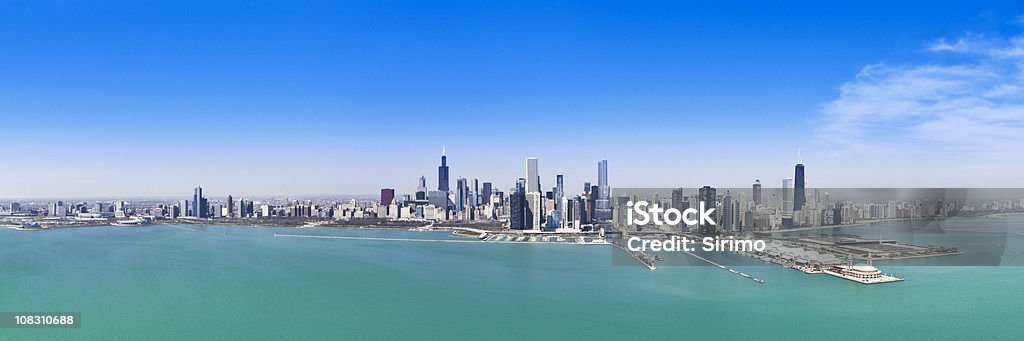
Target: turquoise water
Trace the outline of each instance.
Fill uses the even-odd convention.
[[[788,339],[801,338],[1023,339],[1024,331],[1018,312],[1024,305],[1024,266],[989,267],[883,266],[883,270],[908,278],[902,283],[868,286],[822,275],[809,275],[775,266],[746,266],[738,269],[767,281],[762,286],[718,268],[699,266],[660,267],[654,272],[638,266],[612,266],[611,247],[595,246],[403,242],[273,237],[274,233],[444,239],[457,239],[446,233],[322,228],[310,229],[185,226],[218,234],[192,232],[163,225],[134,228],[101,227],[35,231],[0,230],[0,311],[81,311],[83,326],[77,329],[0,329],[2,339],[350,339],[354,338],[505,339],[653,338],[657,339],[710,338]]]

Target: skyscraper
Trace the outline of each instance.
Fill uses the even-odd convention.
[[[538,162],[537,158],[533,157],[528,157],[526,160],[527,173],[526,182],[527,180],[527,185],[526,189],[527,193],[542,193],[541,189],[540,180],[538,173]]]
[[[684,195],[683,188],[676,188],[672,190],[671,197],[671,207],[681,211],[681,212],[686,208],[682,208],[683,199]]]
[[[608,183],[607,166],[607,160],[602,160],[598,162],[598,193],[595,205],[595,219],[608,220],[612,217],[610,197],[611,195],[611,190]]]
[[[803,208],[806,202],[805,185],[805,181],[804,177],[805,173],[804,166],[800,160],[795,167],[795,175],[793,205],[793,211],[802,211]]]
[[[749,210],[748,204],[747,197],[745,192],[740,192],[738,196],[737,205],[737,216],[738,216],[736,225],[737,231],[741,231],[747,223],[746,214]]]
[[[54,203],[51,203],[49,210],[49,216],[65,216],[67,212],[63,202],[62,201],[58,201]]]
[[[738,221],[738,213],[737,206],[733,200],[732,194],[728,190],[722,199],[722,206],[723,212],[720,224],[723,230],[728,231],[734,230],[736,226],[736,222]]]
[[[708,186],[704,186],[698,190],[698,208],[702,205],[708,209],[715,208],[717,205],[717,197],[715,188]],[[712,235],[716,233],[716,226],[712,224],[701,221],[700,223],[698,232],[703,235]]]
[[[542,208],[542,200],[541,193],[537,192],[527,192],[525,201],[527,206],[525,217],[526,219],[526,229],[540,230],[545,217]]]
[[[418,180],[417,189],[415,195],[415,200],[419,201],[426,200],[427,196],[426,180],[425,176],[421,176]]]
[[[781,211],[786,212],[792,212],[793,204],[793,178],[784,178],[782,181],[782,204]]]
[[[467,205],[469,214],[468,217],[471,221],[477,219],[476,213],[476,209],[479,204],[479,183],[478,179],[474,178],[472,182],[472,188],[468,189]]]
[[[521,230],[526,228],[526,219],[525,215],[526,211],[526,182],[524,178],[519,178],[511,192],[509,200],[510,212],[509,211],[510,229]]]
[[[394,200],[395,196],[395,190],[392,188],[382,188],[380,191],[380,205],[386,206],[391,204]]]
[[[482,190],[481,194],[482,198],[482,203],[484,204],[488,204],[491,202],[492,190],[492,183],[490,182],[483,182],[482,186]]]
[[[762,186],[759,179],[756,179],[753,185],[753,200],[756,206],[757,205],[762,205]]]
[[[467,184],[467,180],[464,178],[458,178],[457,181],[456,195],[455,212],[463,212],[465,209],[465,205],[467,201],[468,189]]]
[[[556,227],[564,227],[562,223],[566,216],[566,206],[563,202],[564,194],[564,183],[563,174],[556,174],[556,185],[554,193],[555,211],[555,215],[554,220],[556,223]]]
[[[207,217],[207,204],[206,200],[203,196],[201,186],[197,186],[194,190],[193,203],[192,201],[193,209],[192,207],[193,216],[199,218],[203,218]]]
[[[480,197],[479,199],[480,191],[479,180],[475,178],[473,180],[473,188],[471,192],[469,197],[470,205],[474,207],[480,204]]]
[[[247,218],[251,212],[251,202],[247,202],[244,198],[240,198],[238,201],[238,208],[237,206],[238,213],[238,217],[241,218]]]
[[[226,217],[233,217],[235,210],[234,203],[233,199],[231,195],[228,195],[226,199],[226,206],[227,208]]]
[[[446,193],[449,192],[449,169],[447,165],[447,161],[446,154],[443,148],[441,159],[441,164],[438,168],[438,190]]]
[[[793,204],[793,178],[784,178],[782,184],[783,188],[782,203],[781,208],[782,226],[788,228],[793,226],[793,210],[792,212]]]
[[[599,190],[597,185],[591,185],[589,182],[585,184],[589,186],[587,205],[587,219],[588,223],[592,223],[595,218],[595,212],[597,198]]]

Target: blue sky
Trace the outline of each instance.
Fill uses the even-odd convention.
[[[477,177],[504,189],[525,173],[524,157],[539,156],[543,185],[552,184],[555,172],[564,173],[570,190],[596,178],[596,161],[607,158],[613,187],[746,186],[758,177],[769,186],[790,175],[797,148],[802,148],[810,187],[1021,187],[1018,135],[1024,135],[1020,72],[1024,5],[1013,2],[786,2],[725,4],[605,2],[291,2],[19,1],[0,4],[0,120],[5,142],[5,165],[0,166],[0,197],[188,195],[196,183],[216,195],[375,193],[382,186],[410,192],[421,174],[435,187],[439,149],[447,148],[453,176]]]

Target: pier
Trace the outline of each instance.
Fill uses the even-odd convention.
[[[649,255],[639,251],[634,252],[622,245],[617,243],[609,243],[612,245],[631,256],[636,260],[651,270],[656,270],[656,266]]]
[[[727,270],[733,273],[754,281],[760,284],[765,284],[764,280],[759,279],[733,269],[726,267],[725,266],[695,254],[689,251],[682,251],[687,254],[710,264],[718,267],[721,269]]]

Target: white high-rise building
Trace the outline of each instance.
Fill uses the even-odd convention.
[[[541,228],[544,215],[542,205],[542,198],[539,192],[526,193],[527,209],[529,213],[527,213],[526,228],[534,230],[540,230]]]

